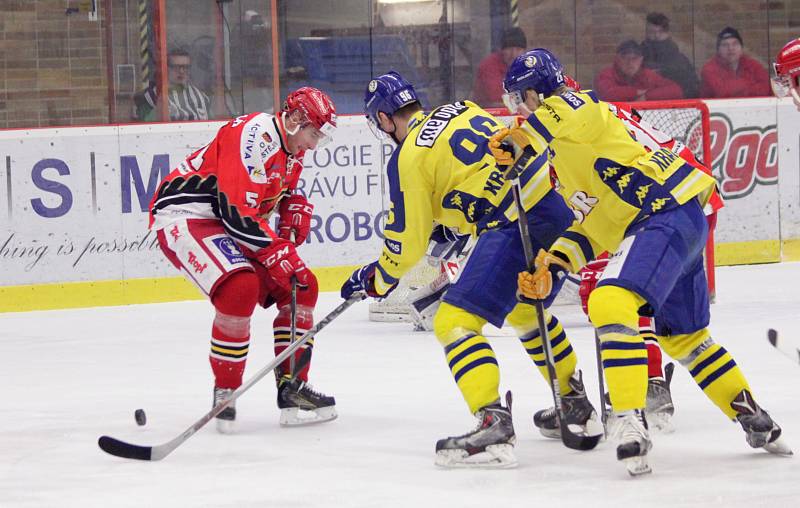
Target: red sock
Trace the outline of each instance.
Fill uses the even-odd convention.
[[[255,307],[258,296],[259,284],[257,277],[253,272],[243,270],[230,275],[214,292],[212,299],[216,312],[212,330],[211,348],[209,359],[215,379],[215,386],[220,388],[235,389],[241,386],[249,346],[250,332],[250,318]]]
[[[640,317],[639,324],[641,334],[646,344],[648,355],[648,377],[663,377],[662,364],[662,353],[657,341],[654,331],[654,326],[653,319],[649,317]]]
[[[308,286],[297,291],[296,340],[313,327],[313,312],[318,296],[318,287],[316,279],[309,276]],[[274,349],[276,356],[289,346],[291,339],[291,295],[287,297],[282,297],[277,303],[279,311],[273,323],[274,331]],[[294,352],[295,365],[299,365],[300,358],[306,350],[313,349],[313,338]],[[303,381],[307,381],[311,361],[298,371],[297,377]],[[288,357],[281,365],[279,369],[284,376],[291,373],[291,361]]]

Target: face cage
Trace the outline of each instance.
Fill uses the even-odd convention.
[[[515,91],[504,93],[502,97],[503,102],[505,106],[510,112],[512,114],[517,114],[518,109],[524,102],[521,90],[515,90]]]

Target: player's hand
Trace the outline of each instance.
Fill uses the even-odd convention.
[[[343,299],[349,299],[355,293],[361,291],[365,292],[369,296],[375,298],[381,298],[387,296],[394,288],[394,287],[384,294],[379,294],[375,288],[375,274],[378,262],[376,261],[354,271],[348,280],[342,285],[340,293]]]
[[[513,147],[509,146],[507,142],[503,142],[508,135],[511,129],[504,127],[490,137],[488,145],[490,151],[499,165],[506,166],[510,166],[514,163],[515,159],[513,151]]]
[[[547,299],[551,295],[554,285],[554,280],[561,281],[566,275],[570,268],[568,263],[564,259],[541,249],[537,255],[535,262],[535,271],[532,273],[526,271],[518,273],[518,284],[520,299],[527,302],[532,301],[542,301]]]
[[[287,292],[291,291],[291,279],[293,275],[296,277],[298,287],[306,287],[308,280],[308,270],[304,263],[297,253],[294,246],[289,240],[278,238],[273,241],[271,245],[259,251],[257,258],[267,269],[268,276],[273,284],[282,290]]]
[[[299,246],[305,241],[309,233],[311,221],[313,213],[313,205],[301,194],[292,194],[281,201],[279,207],[279,213],[280,217],[278,225],[278,233],[279,237],[287,240],[293,240],[295,246]]]

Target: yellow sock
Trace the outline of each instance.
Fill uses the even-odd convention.
[[[687,368],[697,384],[711,401],[720,408],[727,417],[734,419],[737,413],[730,406],[731,401],[744,389],[750,390],[749,384],[733,358],[722,346],[714,342],[707,327],[697,332],[658,338],[665,352],[678,361]]]
[[[514,327],[524,348],[544,378],[549,382],[550,378],[546,364],[544,351],[538,324],[538,316],[534,306],[526,304],[518,304],[507,317],[508,322]],[[563,328],[555,316],[545,311],[545,320],[547,324],[549,342],[553,356],[555,369],[561,395],[566,395],[572,390],[567,383],[575,370],[577,363],[577,357]]]
[[[601,345],[601,360],[614,412],[619,412],[634,409],[641,409],[645,407],[648,381],[647,350],[638,330],[639,319],[638,310],[645,302],[640,296],[629,290],[620,287],[607,285],[598,287],[591,293],[588,304],[589,318],[596,328]]]
[[[499,400],[499,369],[495,355],[489,343],[481,333],[482,328],[486,321],[479,317],[443,301],[434,318],[434,331],[437,338],[443,346],[447,362],[456,383],[472,413]]]

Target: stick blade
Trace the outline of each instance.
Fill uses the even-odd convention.
[[[573,433],[568,430],[562,431],[562,443],[568,448],[576,450],[585,451],[591,450],[595,448],[603,437],[603,435],[588,436],[581,436]]]
[[[118,457],[130,459],[150,461],[159,459],[153,457],[151,446],[143,446],[127,443],[109,436],[101,436],[98,440],[98,446],[107,453]]]

